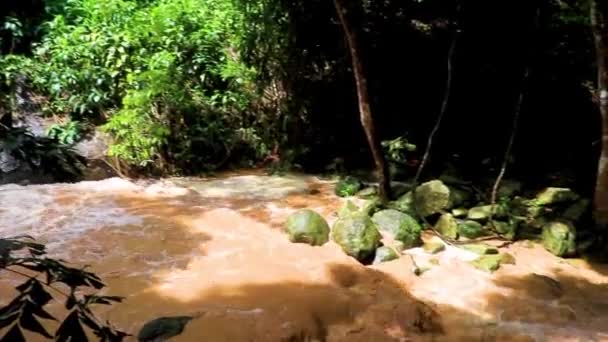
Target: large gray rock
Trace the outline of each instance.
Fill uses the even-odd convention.
[[[417,246],[421,243],[421,235],[422,227],[412,216],[393,209],[385,209],[387,210],[382,210],[376,213],[372,216],[372,220],[376,225],[380,231],[391,234],[395,240],[401,241],[403,244],[403,248],[409,248]]]
[[[576,252],[576,230],[573,224],[568,221],[565,220],[561,221],[552,221],[546,224],[543,228],[542,235],[541,235],[543,247],[556,256],[573,256]]]
[[[381,235],[370,217],[360,214],[338,219],[334,224],[332,231],[332,238],[343,250],[346,254],[353,257],[362,262],[371,257],[380,244],[381,239]]]
[[[305,209],[292,214],[287,218],[286,225],[286,230],[289,236],[290,241],[298,243],[306,243],[315,246],[323,245],[325,243],[329,240],[329,234],[330,230],[328,224],[322,216],[311,210]]]

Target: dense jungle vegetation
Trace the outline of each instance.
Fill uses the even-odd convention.
[[[424,181],[448,171],[457,178],[490,185],[504,177],[521,180],[528,187],[565,186],[594,201],[587,222],[601,236],[608,227],[608,2],[599,0],[552,0],[496,2],[459,0],[356,1],[336,0],[7,0],[0,9],[0,150],[49,173],[75,175],[87,162],[70,148],[97,129],[111,137],[106,159],[116,169],[131,176],[195,175],[228,168],[270,166],[274,171],[291,170],[345,174],[362,169],[375,169],[381,196],[391,198],[390,179]],[[14,240],[0,240],[7,246],[2,268],[18,264],[72,287],[103,286],[93,274],[81,274],[61,264],[39,261],[43,246]],[[68,305],[79,309],[65,329],[79,319],[106,339],[124,337],[95,319],[87,306],[120,300],[113,297],[86,297],[78,301],[68,296]],[[12,307],[23,311],[28,297],[42,307],[49,299],[33,277]],[[32,110],[54,120],[45,137],[32,134],[21,118]],[[26,250],[33,255],[27,258],[8,257],[10,252]],[[29,315],[46,316],[32,306]],[[40,327],[26,324],[25,329],[41,332]],[[495,185],[491,203],[497,202]]]

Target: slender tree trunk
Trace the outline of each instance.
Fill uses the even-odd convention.
[[[391,197],[390,177],[388,167],[382,150],[381,145],[376,136],[374,122],[372,116],[367,81],[361,59],[360,61],[358,42],[356,32],[351,26],[347,17],[347,9],[346,5],[349,0],[334,0],[335,7],[340,21],[344,31],[350,53],[356,85],[361,123],[366,135],[369,146],[372,153],[376,168],[378,173],[380,186],[380,198],[387,199]]]
[[[594,36],[596,50],[598,77],[597,92],[599,100],[599,107],[601,115],[602,127],[601,152],[599,160],[597,179],[595,190],[594,209],[594,217],[597,225],[604,228],[608,228],[608,2],[605,0],[591,0],[591,24]]]

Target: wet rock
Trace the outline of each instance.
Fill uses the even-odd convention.
[[[418,214],[422,216],[427,216],[438,213],[448,209],[452,206],[450,195],[450,189],[439,180],[434,180],[422,184],[416,188],[416,208],[414,205],[414,197],[412,192],[407,193],[388,205],[392,208],[414,216]]]
[[[445,246],[443,243],[439,242],[428,242],[423,245],[423,249],[428,253],[432,254],[436,254],[440,252],[445,250]]]
[[[383,246],[376,249],[375,257],[373,261],[373,264],[377,264],[397,259],[399,256],[392,248],[385,246]]]
[[[286,226],[286,230],[289,236],[290,241],[298,243],[306,243],[315,246],[321,246],[329,240],[329,226],[323,217],[317,213],[311,210],[305,209],[292,214],[287,219]]]
[[[450,190],[444,183],[439,180],[434,180],[422,184],[416,188],[415,198],[418,211],[421,216],[427,216],[441,212],[450,208],[451,207]]]
[[[563,218],[576,222],[580,220],[587,212],[590,207],[591,202],[587,199],[580,199],[571,205],[566,209],[562,215]]]
[[[388,203],[388,208],[400,211],[409,215],[416,216],[413,198],[411,191],[400,197],[396,200]]]
[[[573,256],[576,252],[576,230],[573,224],[568,221],[564,220],[562,221],[552,221],[548,223],[543,227],[542,236],[542,243],[546,250],[557,256]]]
[[[490,255],[497,254],[499,253],[498,249],[493,246],[487,244],[483,244],[481,243],[479,244],[473,244],[463,245],[462,248],[469,251],[479,255]]]
[[[339,218],[349,217],[350,216],[359,212],[360,208],[350,200],[348,200],[339,208],[337,213]]]
[[[361,190],[362,184],[360,180],[352,176],[348,176],[338,182],[335,187],[335,193],[337,196],[344,197],[354,196],[357,192]]]
[[[538,217],[543,214],[544,210],[543,206],[539,205],[537,201],[528,199],[521,197],[516,197],[510,202],[511,210],[513,215],[523,217],[529,219],[533,219]]]
[[[453,215],[449,214],[443,214],[439,219],[435,225],[435,229],[441,234],[446,237],[452,239],[458,239],[458,222]]]
[[[488,220],[494,209],[493,217],[498,218],[504,218],[507,214],[506,210],[502,207],[498,205],[485,205],[471,208],[468,212],[467,217],[470,220],[474,220],[483,221]]]
[[[466,217],[468,213],[468,209],[464,208],[456,208],[451,210],[451,212],[454,217],[461,218]]]
[[[501,221],[494,221],[490,223],[497,233],[501,234],[503,237],[509,240],[514,240],[516,236],[517,232],[517,223],[513,223]]]
[[[334,224],[332,231],[332,238],[343,250],[346,254],[353,257],[362,262],[363,262],[373,255],[376,249],[380,245],[381,235],[376,226],[371,219],[365,215],[358,214],[352,216],[338,219]]]
[[[361,209],[360,212],[368,216],[371,216],[379,210],[380,210],[382,204],[382,200],[380,198],[376,197],[369,200],[367,200]]]
[[[538,205],[544,206],[546,205],[562,203],[568,202],[572,202],[577,200],[581,197],[569,188],[549,187],[538,193],[535,199]]]
[[[422,229],[420,225],[412,216],[393,209],[385,209],[387,210],[382,210],[376,213],[372,216],[372,221],[375,223],[379,230],[391,234],[394,238],[394,239],[402,242],[404,248],[410,248],[419,245],[421,241],[420,237]]]
[[[488,235],[487,230],[479,223],[475,221],[466,220],[458,223],[458,236],[472,239]]]
[[[477,259],[471,262],[472,265],[478,269],[488,272],[493,272],[499,269],[502,260],[502,256],[497,254],[493,255],[485,255],[481,256]]]

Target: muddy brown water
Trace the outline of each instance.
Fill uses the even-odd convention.
[[[7,185],[0,187],[0,237],[28,234],[47,244],[50,254],[81,265],[88,265],[105,280],[108,286],[102,293],[123,296],[126,302],[99,311],[99,315],[134,335],[147,320],[163,316],[199,314],[174,341],[608,341],[608,267],[554,257],[539,247],[520,242],[505,249],[516,258],[516,265],[506,265],[492,275],[476,270],[467,263],[476,256],[452,247],[436,255],[429,255],[418,248],[407,251],[419,266],[427,266],[431,269],[420,276],[413,275],[411,257],[406,257],[376,266],[363,266],[347,256],[333,243],[318,247],[290,243],[281,229],[285,216],[300,208],[314,208],[332,222],[342,200],[332,195],[332,183],[306,175],[268,176],[255,172],[243,172],[207,179],[173,179],[135,183],[120,179],[64,184],[27,186]],[[13,294],[12,287],[20,280],[0,271],[0,304],[5,304]],[[57,304],[51,311],[61,318],[61,308]],[[28,340],[37,341],[37,337],[29,335]]]

